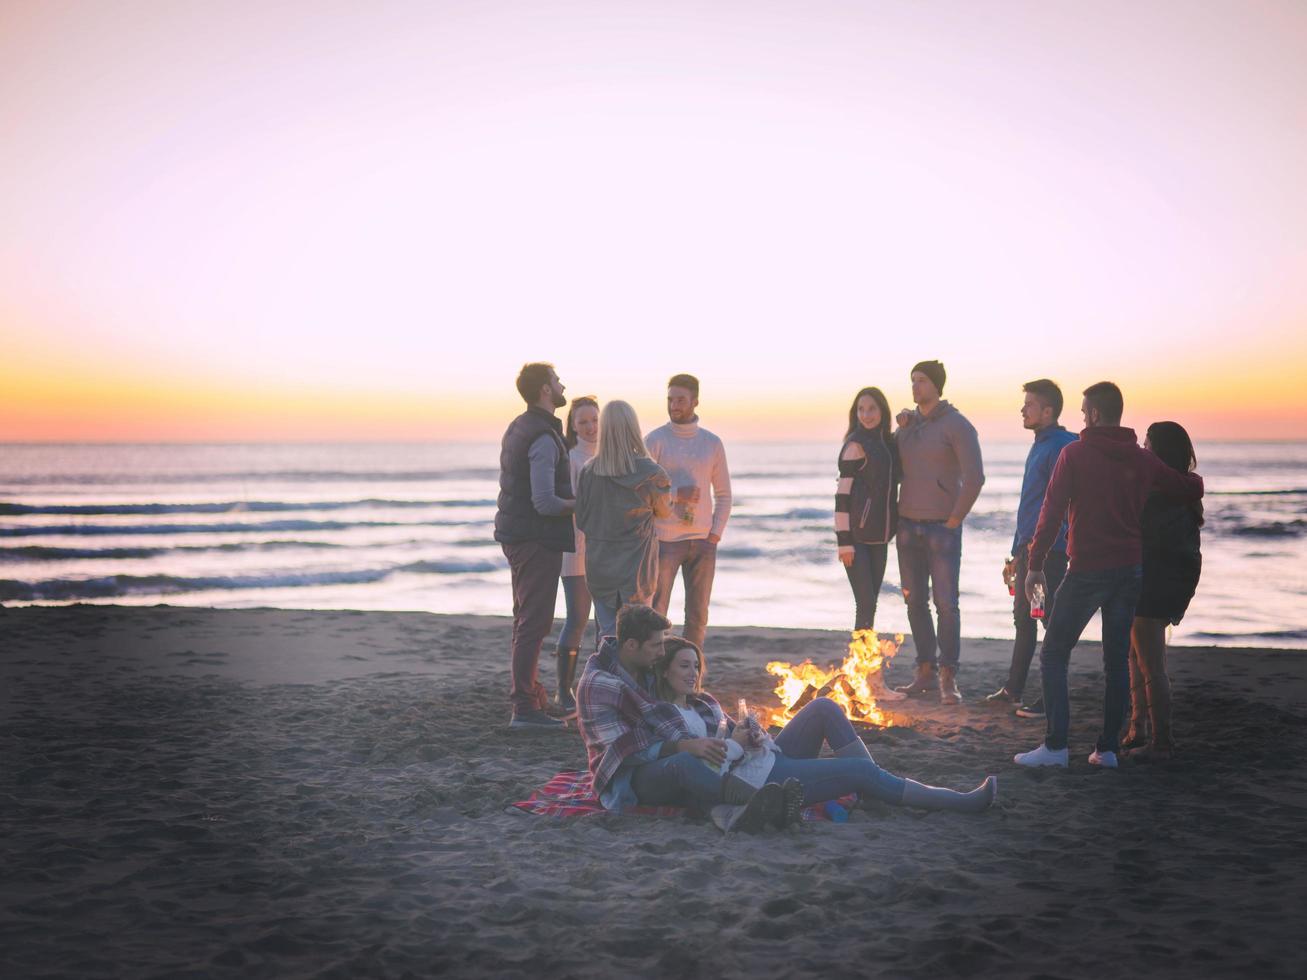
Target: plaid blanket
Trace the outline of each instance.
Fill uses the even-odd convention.
[[[564,771],[555,775],[541,789],[535,790],[527,800],[511,803],[512,807],[526,813],[549,816],[570,817],[609,812],[602,805],[593,790],[590,773],[586,771]],[[678,807],[637,806],[625,808],[623,814],[659,817],[683,816],[685,809]],[[801,817],[806,821],[830,820],[823,804],[806,807]],[[856,798],[850,795],[835,801],[847,809],[853,806]]]

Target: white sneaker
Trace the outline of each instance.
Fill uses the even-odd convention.
[[[1030,767],[1055,766],[1066,768],[1068,764],[1068,750],[1064,748],[1059,750],[1053,750],[1041,743],[1038,747],[1030,751],[1014,755],[1013,760],[1016,764]]]
[[[1100,751],[1096,749],[1088,758],[1088,762],[1092,765],[1099,766],[1105,768],[1114,769],[1118,768],[1118,761],[1116,753],[1109,751]]]

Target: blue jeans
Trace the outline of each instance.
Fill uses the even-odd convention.
[[[597,596],[592,596],[596,626],[596,651],[604,636],[616,636],[616,617],[621,603],[613,604],[606,601]]]
[[[866,544],[855,542],[853,563],[845,568],[855,599],[855,619],[854,630],[874,629],[878,598],[883,581],[887,560],[888,544]]]
[[[556,645],[557,650],[579,650],[590,615],[591,598],[584,574],[576,576],[565,576],[561,579],[565,596],[566,608],[566,619]]]
[[[1134,565],[1093,572],[1068,572],[1056,594],[1054,613],[1048,626],[1041,652],[1042,679],[1046,718],[1046,747],[1055,750],[1066,749],[1069,725],[1068,666],[1071,652],[1095,611],[1102,610],[1102,638],[1105,684],[1103,729],[1097,743],[1098,750],[1116,752],[1119,748],[1119,735],[1130,693],[1128,665],[1131,627],[1141,585],[1141,566]]]
[[[1028,569],[1028,549],[1023,547],[1016,557],[1015,580],[1017,587],[1013,603],[1015,637],[1008,677],[1005,687],[1014,697],[1020,698],[1024,689],[1037,644],[1039,621],[1030,616],[1030,604],[1025,595],[1024,584]],[[1046,580],[1046,599],[1044,623],[1046,635],[1056,602],[1056,593],[1066,573],[1068,559],[1065,552],[1050,551],[1044,565]]]
[[[962,528],[950,529],[941,521],[917,521],[901,517],[897,535],[897,545],[901,584],[915,647],[917,664],[936,665],[938,644],[938,665],[957,670],[960,650],[960,612],[958,603]],[[938,623],[938,638],[928,603],[928,586],[932,587]]]
[[[678,752],[668,757],[640,765],[633,771],[631,786],[640,804],[655,806],[665,805],[688,806],[703,811],[724,802],[722,773],[688,752]]]
[[[653,606],[660,614],[667,615],[671,593],[678,571],[682,572],[685,595],[685,608],[683,635],[703,649],[708,621],[708,611],[715,570],[717,545],[704,538],[678,541],[660,542],[658,577]]]
[[[894,804],[900,803],[905,781],[880,767],[871,759],[863,757],[817,758],[824,741],[836,752],[857,740],[858,736],[842,710],[830,699],[818,698],[806,705],[784,728],[774,741],[780,752],[768,777],[769,782],[782,782],[788,778],[796,778],[802,783],[806,803],[820,803],[852,793]]]

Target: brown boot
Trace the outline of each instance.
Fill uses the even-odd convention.
[[[935,665],[925,662],[919,662],[916,666],[916,674],[913,682],[908,685],[898,688],[899,692],[911,697],[925,696],[933,692],[937,688]]]
[[[941,667],[939,673],[938,689],[941,703],[947,705],[955,705],[962,703],[962,696],[956,684],[956,668],[948,667]]]

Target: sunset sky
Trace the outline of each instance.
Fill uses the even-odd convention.
[[[950,371],[945,394],[990,436],[1019,438],[1020,382],[1050,375],[1072,393],[1106,377],[1125,388],[1128,425],[1175,417],[1204,438],[1307,438],[1307,4],[1296,2],[953,3],[574,0],[570,2],[8,2],[0,7],[0,440],[482,439],[496,436],[520,405],[511,383],[524,360],[553,360],[571,393],[628,398],[653,425],[668,374],[691,370],[704,381],[703,420],[732,438],[828,437],[859,386],[876,383],[905,405],[912,362],[938,356]]]

